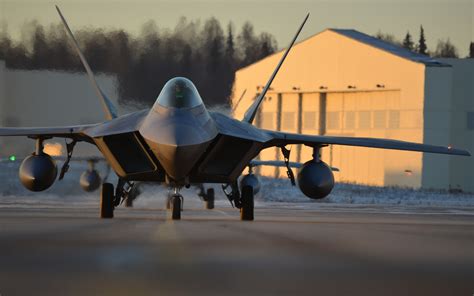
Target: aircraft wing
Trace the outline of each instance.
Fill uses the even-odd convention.
[[[255,160],[255,159],[250,162],[250,165],[254,167],[259,166],[267,166],[282,167],[286,167],[286,163],[284,161],[272,160]],[[288,165],[289,167],[296,168],[300,168],[303,164],[298,162],[289,162]]]
[[[331,144],[336,145],[354,146],[375,148],[414,151],[432,153],[456,155],[468,156],[472,155],[468,151],[460,149],[456,149],[450,146],[439,146],[387,139],[350,137],[328,136],[321,136],[298,134],[270,131],[266,131],[267,133],[272,139],[265,144],[266,147],[277,146],[284,146],[290,144],[303,144],[309,146],[322,146]]]
[[[264,166],[283,167],[287,167],[287,165],[285,161],[273,160],[255,160],[255,159],[250,162],[250,166],[256,167],[257,166]],[[288,162],[288,167],[292,168],[296,168],[298,169],[302,167],[304,163],[296,162],[290,162],[292,161]],[[331,167],[331,170],[337,172],[341,171],[339,169],[335,167]]]
[[[88,136],[83,132],[88,129],[96,126],[96,124],[92,124],[90,125],[78,125],[74,126],[54,127],[10,127],[0,128],[0,136],[26,136],[32,138],[43,137],[45,138],[58,137],[75,139],[81,141],[91,141],[89,136]]]

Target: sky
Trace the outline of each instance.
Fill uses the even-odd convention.
[[[332,0],[297,0],[293,1],[285,0],[198,0],[194,1],[186,0],[137,0],[133,1],[119,0],[59,0],[55,1],[41,0],[0,0],[0,24],[16,39],[20,38],[22,24],[35,19],[46,25],[60,22],[53,4],[59,5],[73,30],[78,30],[84,27],[123,28],[133,34],[138,34],[143,24],[152,19],[162,28],[174,28],[180,17],[185,15],[189,20],[206,19],[214,15],[224,26],[231,20],[238,30],[246,20],[253,23],[257,32],[264,31],[271,33],[276,37],[280,49],[286,47],[307,12],[312,14],[301,35],[300,40],[319,32],[327,28],[349,28],[373,35],[379,31],[392,34],[401,40],[408,31],[418,40],[419,28],[423,24],[429,49],[434,50],[438,40],[448,38],[458,49],[462,58],[467,55],[470,42],[474,40],[474,0],[419,0],[415,1],[399,0]]]

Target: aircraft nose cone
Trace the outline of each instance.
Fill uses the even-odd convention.
[[[213,120],[202,105],[193,109],[176,110],[168,109],[151,110],[139,130],[140,133],[159,161],[168,176],[176,181],[181,182],[188,176],[206,151],[207,148],[217,135],[217,130]]]
[[[175,180],[182,180],[187,176],[201,156],[207,147],[207,143],[202,144],[182,146],[177,145],[157,144],[157,157],[160,162],[168,175]]]
[[[173,179],[177,181],[182,180],[187,176],[206,149],[209,143],[209,139],[194,126],[187,124],[175,124],[168,126],[163,126],[159,133],[160,137],[159,141],[155,145],[155,154],[168,175]]]

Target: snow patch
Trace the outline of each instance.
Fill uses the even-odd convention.
[[[334,204],[375,205],[398,205],[460,207],[474,207],[474,194],[464,193],[452,193],[445,191],[419,190],[391,187],[379,187],[338,183],[331,194],[327,198],[320,200],[312,200],[303,195],[297,186],[291,186],[289,179],[276,179],[264,177],[260,177],[261,185],[261,191],[256,197],[256,203],[291,203],[296,205],[311,204]],[[88,206],[97,206],[99,201],[99,191],[87,193],[82,190],[79,184],[79,177],[87,168],[87,162],[73,162],[63,181],[56,181],[50,189],[39,193],[30,192],[23,187],[19,181],[18,176],[19,161],[9,163],[0,163],[0,204],[4,207],[37,204],[37,205],[52,206],[71,205],[77,203]],[[145,184],[141,188],[142,192],[136,202],[136,206],[153,208],[162,206],[169,189],[162,185]],[[217,204],[229,204],[219,184],[210,184],[205,186],[215,188]],[[194,200],[198,202],[197,190],[194,186],[189,189],[184,189],[180,192],[186,200]],[[97,168],[102,176],[105,172],[104,164],[98,164]],[[116,180],[115,174],[111,171],[109,181],[115,184]],[[58,170],[62,164],[58,163]]]

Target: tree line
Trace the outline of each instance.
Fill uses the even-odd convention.
[[[438,40],[436,47],[434,51],[430,51],[427,46],[425,34],[423,26],[420,27],[418,42],[415,44],[412,36],[408,30],[406,34],[402,41],[399,41],[394,35],[390,34],[383,33],[379,31],[375,36],[377,38],[405,48],[411,51],[425,55],[442,58],[459,58],[459,54],[458,50],[454,44],[452,44],[449,38],[442,40]],[[474,58],[474,44],[472,41],[469,46],[469,51],[468,58]]]
[[[264,32],[256,35],[253,25],[247,21],[237,33],[231,22],[224,28],[216,18],[210,18],[204,21],[190,21],[182,17],[173,29],[158,28],[154,21],[149,21],[143,25],[140,33],[136,37],[122,29],[112,30],[87,28],[75,33],[79,44],[94,71],[116,75],[119,83],[119,100],[123,103],[137,102],[149,106],[154,102],[162,86],[171,78],[177,76],[184,76],[189,78],[195,83],[207,105],[228,104],[236,69],[246,66],[275,52],[277,48],[276,40],[271,34]],[[22,37],[20,41],[13,41],[5,30],[0,33],[0,60],[5,60],[7,68],[34,70],[56,70],[74,72],[83,71],[83,67],[72,46],[64,28],[61,24],[52,24],[46,27],[33,20],[22,28]],[[376,33],[376,37],[419,53],[436,57],[459,57],[457,49],[448,39],[439,41],[435,51],[430,51],[427,46],[424,30],[421,25],[418,41],[416,45],[409,31],[401,43],[391,34]],[[470,57],[474,57],[474,44],[470,43]]]
[[[236,69],[246,66],[275,52],[278,47],[274,36],[265,32],[256,35],[253,25],[246,21],[237,33],[231,22],[224,29],[216,18],[210,18],[204,21],[190,21],[182,17],[173,30],[159,28],[154,21],[149,21],[143,25],[140,33],[135,36],[122,29],[114,30],[96,29],[86,28],[75,33],[78,42],[92,69],[96,72],[115,74],[117,78],[121,103],[136,102],[150,106],[155,100],[163,85],[171,78],[177,76],[185,76],[193,81],[207,105],[228,104]],[[14,42],[6,32],[0,33],[0,60],[4,60],[9,68],[33,70],[56,70],[72,72],[83,71],[83,67],[72,46],[65,30],[61,24],[52,24],[48,28],[34,21],[23,26],[21,41]]]

